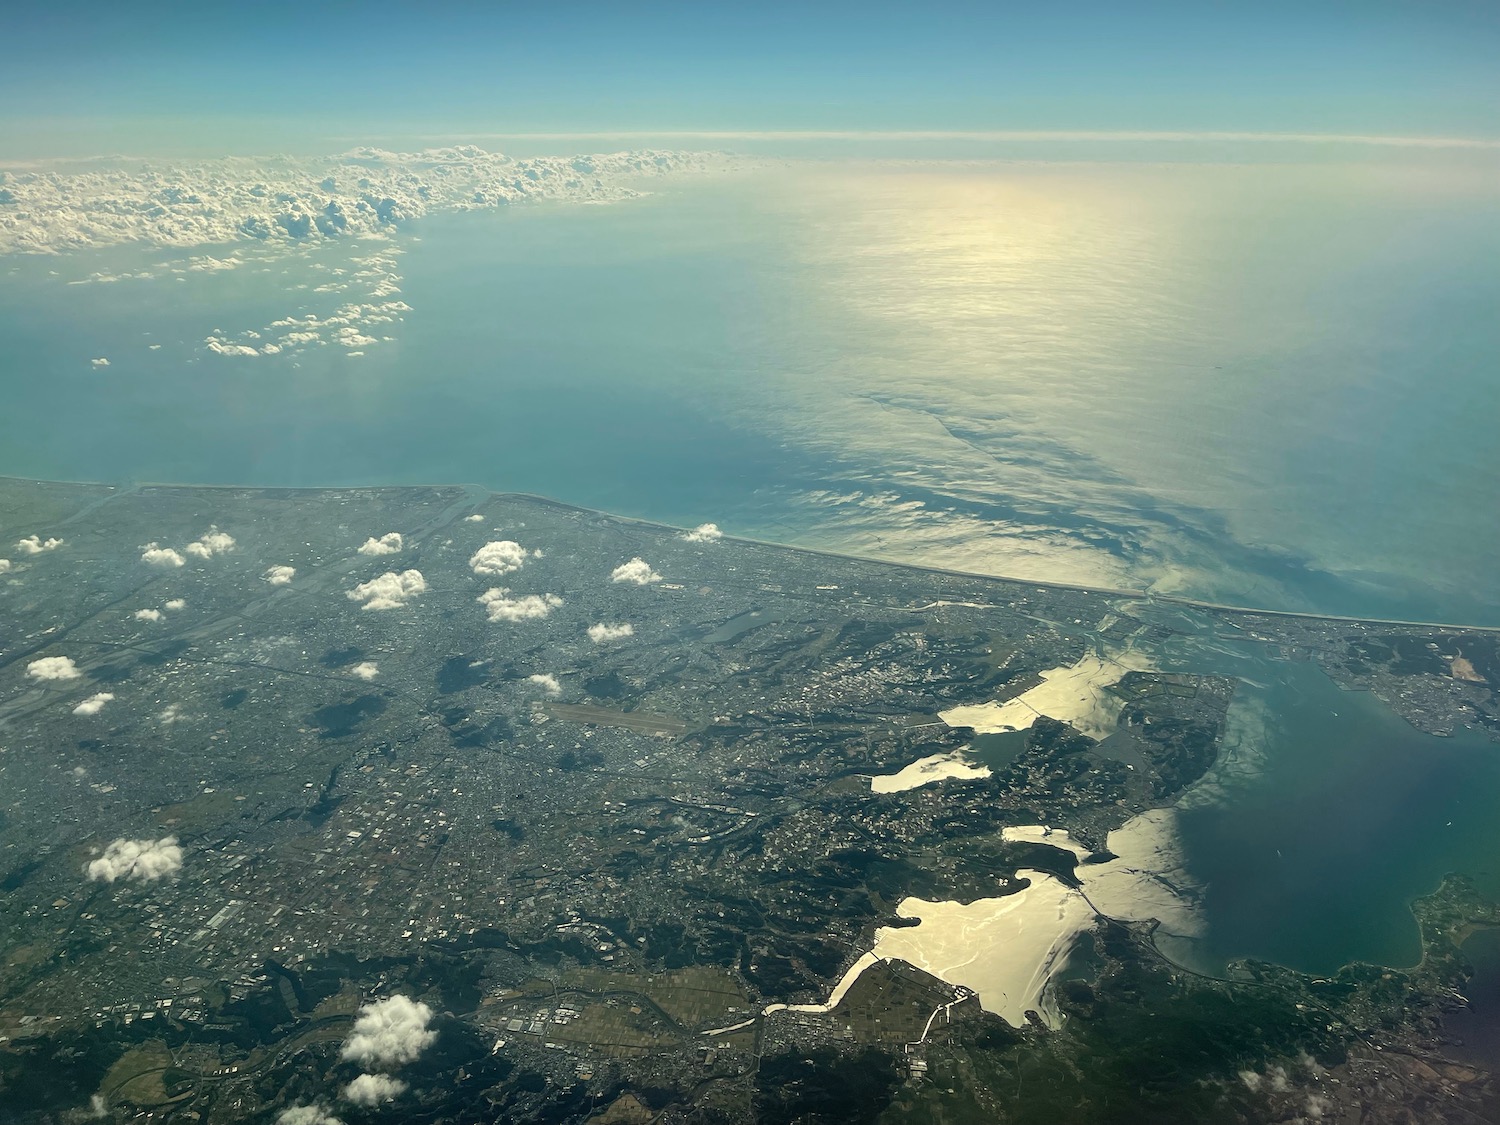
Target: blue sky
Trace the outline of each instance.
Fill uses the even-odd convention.
[[[462,4],[118,3],[112,0],[64,0],[15,8],[7,16],[0,88],[11,138],[114,128],[142,136],[173,131],[382,133],[488,131],[902,129],[1242,130],[1500,137],[1500,2],[1428,2],[1098,3],[806,3]]]

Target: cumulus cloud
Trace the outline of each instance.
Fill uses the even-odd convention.
[[[560,696],[562,689],[560,683],[555,675],[547,673],[533,674],[528,677],[529,682],[538,686],[549,696],[556,697]]]
[[[177,611],[186,607],[186,600],[181,598],[176,598],[167,601],[163,604],[165,609],[171,611]]]
[[[157,542],[153,541],[143,546],[141,560],[147,564],[164,568],[172,568],[181,567],[186,564],[183,555],[174,549],[160,546]]]
[[[377,663],[372,661],[366,661],[353,665],[349,670],[350,674],[366,681],[371,681],[379,675],[379,669]]]
[[[482,522],[484,518],[483,514],[476,513],[465,517],[465,522]]]
[[[616,583],[631,583],[642,586],[661,581],[662,576],[653,570],[649,564],[639,557],[635,557],[628,562],[617,567],[611,572],[611,580]]]
[[[437,1037],[437,1032],[428,1026],[433,1014],[429,1006],[401,994],[363,1005],[358,1014],[352,1032],[342,1048],[342,1057],[365,1066],[384,1068],[406,1064],[416,1060]]]
[[[134,618],[138,620],[149,621],[160,621],[164,616],[162,611],[152,608],[146,608],[135,611]]]
[[[10,559],[0,558],[0,575],[7,572],[13,567]]]
[[[689,542],[713,542],[723,538],[723,533],[715,523],[704,523],[682,535],[683,539]]]
[[[236,542],[231,536],[218,530],[216,526],[211,526],[209,532],[185,547],[187,553],[199,558],[208,559],[218,554],[227,553],[235,548]]]
[[[63,656],[54,656],[37,659],[28,664],[26,674],[31,678],[42,681],[66,681],[79,678],[82,674],[71,658]]]
[[[413,568],[400,573],[387,572],[368,582],[359,585],[346,593],[350,599],[364,602],[363,610],[384,610],[403,607],[412,598],[425,592],[427,584],[422,574]]]
[[[296,1104],[282,1111],[276,1119],[277,1125],[343,1125],[342,1120],[333,1115],[325,1107],[315,1104]]]
[[[629,623],[597,623],[588,628],[587,633],[590,639],[596,643],[602,643],[634,635],[633,625]]]
[[[54,550],[64,544],[64,540],[57,538],[49,538],[43,541],[38,535],[34,534],[18,541],[15,545],[16,549],[24,554],[35,555]]]
[[[408,1088],[404,1081],[382,1074],[361,1074],[343,1088],[343,1097],[354,1104],[367,1107],[374,1107],[392,1101]]]
[[[104,706],[116,697],[110,692],[100,692],[81,702],[73,708],[73,714],[87,716],[96,714],[102,710]]]
[[[262,580],[273,586],[278,586],[290,584],[297,571],[294,567],[287,565],[275,565],[265,570]]]
[[[492,588],[476,599],[487,608],[489,622],[515,622],[523,620],[545,618],[550,614],[551,610],[564,604],[563,599],[553,594],[530,595],[512,597],[508,588]]]
[[[514,541],[504,540],[487,543],[474,553],[469,560],[469,565],[475,574],[494,577],[507,575],[520,569],[528,558],[527,551]]]
[[[85,870],[89,879],[112,883],[121,879],[149,882],[178,873],[182,866],[183,852],[175,835],[156,840],[119,838],[108,845],[103,854],[86,865]]]
[[[378,538],[370,537],[358,549],[359,554],[367,556],[381,556],[399,553],[403,548],[403,538],[399,532],[390,532]]]
[[[101,368],[110,366],[110,362],[108,358],[100,357],[91,360],[91,365],[96,368]]]

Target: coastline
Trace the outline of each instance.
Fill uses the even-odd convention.
[[[724,539],[807,555],[897,568],[913,572],[989,581],[1017,587],[1073,592],[1250,617],[1264,617],[1500,635],[1500,626],[1354,616],[1238,605],[1130,589],[1021,578],[869,556],[723,532]],[[112,489],[116,495],[151,489],[302,494],[364,492],[397,492],[415,489],[462,492],[467,496],[525,501],[662,531],[685,532],[692,529],[659,521],[610,512],[533,493],[498,491],[474,484],[444,483],[417,485],[308,485],[202,484],[160,481],[144,481],[121,484],[102,481],[41,479],[0,473],[0,482]]]

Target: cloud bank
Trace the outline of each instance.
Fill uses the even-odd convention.
[[[174,835],[157,840],[120,838],[111,843],[100,857],[87,864],[84,869],[90,880],[112,883],[121,879],[148,882],[176,874],[182,867],[183,852]]]
[[[385,610],[403,607],[413,598],[425,592],[427,584],[422,574],[413,568],[400,573],[387,572],[348,591],[346,596],[352,600],[362,601],[364,610]]]
[[[649,150],[580,157],[512,157],[465,145],[402,154],[364,146],[339,156],[316,158],[229,159],[159,165],[142,161],[90,162],[82,171],[44,164],[5,175],[5,206],[0,208],[0,253],[47,253],[119,243],[143,243],[184,248],[237,243],[289,248],[326,241],[379,237],[411,220],[433,212],[483,210],[534,200],[609,202],[640,195],[624,181],[711,168],[724,163],[722,156]],[[205,274],[233,267],[237,259],[203,257],[188,268]]]
[[[428,1026],[433,1014],[429,1006],[401,994],[363,1005],[358,1015],[351,1034],[342,1047],[341,1057],[361,1065],[380,1069],[407,1064],[416,1060],[437,1037],[437,1032]]]

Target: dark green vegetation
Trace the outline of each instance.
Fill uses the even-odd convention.
[[[4,527],[64,539],[56,550],[23,559],[1,580],[0,689],[0,1122],[61,1122],[101,1098],[106,1115],[199,1123],[269,1122],[292,1104],[322,1104],[350,1125],[371,1122],[1275,1121],[1344,1108],[1378,1122],[1430,1095],[1433,1121],[1486,1111],[1490,1077],[1442,1058],[1439,1013],[1466,971],[1454,943],[1495,914],[1459,879],[1417,906],[1427,954],[1414,971],[1355,966],[1325,980],[1246,963],[1227,982],[1187,974],[1160,957],[1147,926],[1102,922],[1052,997],[1061,1025],[1009,1027],[965,991],[900,962],[871,967],[829,1013],[766,1006],[818,1004],[910,896],[967,902],[1018,893],[1045,872],[1074,887],[1082,860],[1061,846],[1003,841],[1007,826],[1057,825],[1102,858],[1110,832],[1144,811],[1170,804],[1215,766],[1234,681],[1196,672],[1130,671],[1103,692],[1120,722],[1101,740],[1042,716],[1028,730],[977,737],[938,718],[950,707],[1012,698],[1088,654],[1156,653],[1209,622],[1101,595],[905,569],[733,541],[693,543],[672,532],[539,502],[449,489],[288,494],[182,489],[104,490],[0,483]],[[358,1069],[339,1055],[362,1002],[396,994],[431,1006],[437,1042],[394,1070],[407,1089],[385,1110],[340,1100]],[[1490,707],[1491,641],[1446,633],[1415,643],[1370,640],[1362,665]],[[172,839],[183,849],[181,869],[154,880],[89,881],[83,868],[113,841]],[[992,775],[873,795],[868,777],[971,744]],[[216,524],[236,547],[163,570],[142,562],[140,543],[189,544]],[[358,583],[419,569],[426,589],[387,609],[367,610],[346,596]],[[501,581],[515,595],[556,594],[548,615],[491,622],[478,598]],[[1342,660],[1315,623],[1254,621],[1272,644]],[[489,539],[543,551],[503,577],[475,575],[468,560]],[[611,569],[640,555],[665,581],[639,586],[610,582]],[[78,676],[46,681],[26,670],[38,659],[67,656]],[[359,556],[359,543],[398,529],[399,555]],[[632,635],[594,642],[587,629],[600,622],[632,624]],[[297,567],[289,585],[264,580],[270,566]]]

